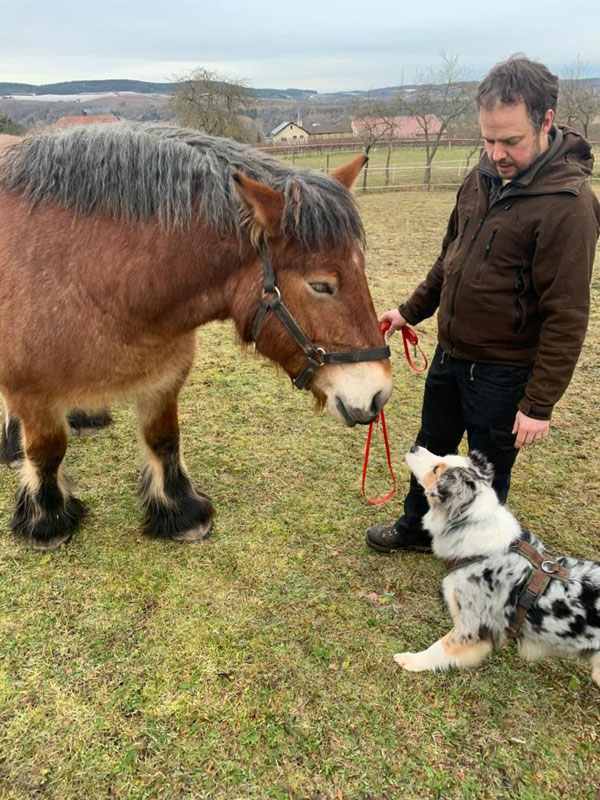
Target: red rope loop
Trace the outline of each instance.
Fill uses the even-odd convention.
[[[428,359],[419,344],[418,336],[415,330],[405,324],[401,329],[403,340],[406,358],[410,366],[415,372],[420,373],[424,372],[428,365]],[[409,344],[413,346],[413,354],[416,356],[417,349],[419,351],[423,360],[423,367],[419,368],[415,365],[410,355],[408,346]],[[385,323],[389,328],[389,323]]]
[[[388,434],[383,408],[373,422],[369,425],[363,466],[362,481],[362,494],[367,502],[375,505],[387,502],[396,492],[396,480],[392,465]],[[381,426],[389,471],[392,481],[392,487],[388,493],[378,498],[371,498],[367,496],[365,486],[374,427],[380,424]],[[406,324],[401,328],[406,358],[410,367],[416,372],[421,373],[428,367],[428,359],[418,343],[418,334]],[[417,348],[421,354],[424,364],[420,369],[415,365],[410,355],[408,347],[409,344],[413,346],[416,355]],[[383,322],[380,326],[383,334],[390,328],[390,322]]]

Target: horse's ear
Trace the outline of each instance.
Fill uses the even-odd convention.
[[[344,185],[347,189],[351,189],[359,173],[368,160],[368,156],[364,155],[360,155],[352,161],[347,164],[337,168],[330,173],[330,177],[334,178]]]
[[[233,176],[237,193],[243,204],[253,217],[253,223],[264,232],[274,234],[280,230],[284,207],[284,197],[282,193],[263,183],[252,180],[236,171]]]

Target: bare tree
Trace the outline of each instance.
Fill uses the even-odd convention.
[[[560,81],[558,112],[559,118],[568,125],[575,126],[580,126],[585,137],[588,138],[590,125],[600,113],[600,93],[586,78],[589,74],[589,65],[578,56],[576,62],[568,68],[566,78]]]
[[[201,129],[210,135],[227,137],[241,141],[247,140],[248,135],[240,115],[252,107],[254,100],[254,93],[247,88],[244,81],[233,81],[216,72],[200,67],[173,80],[173,92],[168,102],[178,122],[186,127]]]
[[[450,123],[464,114],[472,102],[473,94],[470,86],[463,81],[465,69],[460,63],[458,56],[451,56],[442,51],[441,55],[442,63],[438,69],[434,68],[417,76],[416,87],[410,92],[399,95],[398,100],[403,113],[413,116],[417,121],[423,133],[426,153],[426,166],[424,176],[424,185],[431,186],[431,164],[438,150],[441,141]]]
[[[362,99],[357,101],[351,106],[352,125],[363,146],[365,155],[369,155],[371,148],[379,142],[388,140],[388,171],[391,146],[391,141],[393,137],[393,119],[390,104],[377,100],[368,94]],[[363,170],[363,192],[367,189],[368,161]]]
[[[468,113],[453,121],[449,130],[451,136],[462,140],[467,152],[463,178],[469,168],[471,160],[473,156],[480,153],[482,145],[481,133],[478,119],[474,114]]]

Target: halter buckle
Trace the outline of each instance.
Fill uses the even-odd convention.
[[[279,304],[281,301],[281,294],[279,288],[275,285],[272,289],[263,288],[262,293],[262,299],[263,299],[269,296],[274,296],[275,300],[270,302],[270,306]]]

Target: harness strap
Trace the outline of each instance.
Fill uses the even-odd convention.
[[[451,572],[474,563],[477,563],[487,558],[489,556],[476,556],[478,557],[462,558],[448,559],[444,559],[444,564],[448,572]]]
[[[570,575],[570,570],[564,567],[555,560],[553,556],[545,552],[541,553],[533,546],[523,540],[519,540],[510,547],[511,551],[516,552],[528,560],[532,566],[531,572],[527,583],[519,596],[515,617],[507,628],[506,633],[509,638],[516,638],[519,634],[528,612],[546,590],[552,579],[567,581]]]
[[[551,555],[545,552],[541,553],[530,544],[520,539],[511,545],[510,551],[517,553],[529,561],[532,567],[528,580],[518,599],[515,617],[506,630],[506,635],[510,638],[516,638],[519,634],[528,612],[543,594],[553,579],[564,581],[568,580],[570,576],[570,570],[564,567]],[[478,556],[470,558],[445,559],[444,564],[449,573],[453,571],[484,560],[490,556]]]

